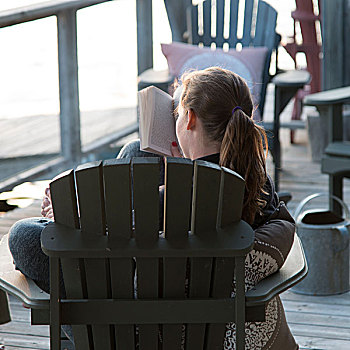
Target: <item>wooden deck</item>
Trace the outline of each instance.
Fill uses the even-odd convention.
[[[350,349],[350,293],[339,295],[321,297],[300,295],[289,291],[283,294],[282,298],[289,325],[301,349],[331,349],[346,350]],[[293,194],[293,200],[288,204],[292,213],[300,200],[311,193],[326,191],[327,187],[327,176],[320,174],[319,164],[311,162],[307,142],[306,131],[298,131],[296,145],[291,146],[288,141],[288,131],[282,131],[283,153],[283,170],[281,178],[281,190],[288,190]],[[6,349],[49,349],[48,327],[42,326],[30,326],[29,317],[29,310],[22,307],[21,303],[11,298],[10,303],[13,321],[6,325],[0,326],[0,338],[6,345]],[[0,235],[5,234],[12,223],[23,217],[40,216],[40,201],[36,200],[31,206],[24,209],[17,209],[0,218]],[[350,185],[346,182],[345,193],[345,199],[348,205],[350,204]],[[326,202],[324,199],[316,204],[318,205]],[[271,169],[271,161],[268,165]]]

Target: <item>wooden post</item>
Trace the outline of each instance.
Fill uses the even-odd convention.
[[[139,75],[146,70],[153,67],[153,41],[152,18],[152,0],[136,0],[137,20],[137,49],[138,71],[138,75]]]
[[[349,37],[350,29],[350,0],[345,0],[344,9],[344,58],[343,64],[344,68],[344,86],[350,86],[350,67],[349,63],[350,51],[350,35]]]
[[[80,162],[81,152],[80,125],[79,94],[78,89],[78,73],[77,50],[77,40],[76,11],[74,8],[57,13],[57,20],[58,48],[59,78],[60,110],[61,146],[61,151],[64,158],[69,161],[76,162]]]
[[[348,56],[350,52],[349,45],[350,40],[348,35],[350,26],[350,0],[323,0],[322,15],[323,52],[323,65],[322,69],[323,79],[322,89],[325,90],[341,87],[350,84],[350,68],[347,66]]]

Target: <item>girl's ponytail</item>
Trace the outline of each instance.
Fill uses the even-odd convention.
[[[221,145],[220,156],[220,165],[232,169],[241,175],[246,181],[246,187],[243,208],[243,213],[242,218],[249,223],[253,223],[256,213],[259,213],[266,203],[261,197],[261,194],[264,193],[264,188],[267,178],[265,163],[265,153],[263,145],[263,139],[267,148],[267,139],[263,128],[255,124],[252,118],[247,115],[241,108],[236,107],[228,121]]]

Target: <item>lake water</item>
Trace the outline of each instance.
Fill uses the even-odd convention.
[[[129,0],[117,0],[94,6],[78,11],[78,50],[80,106],[82,111],[109,109],[136,105],[137,77],[136,28],[136,2]],[[59,114],[56,17],[44,19],[0,29],[0,44],[1,48],[0,63],[0,118],[12,118],[35,115],[50,115]],[[171,34],[166,15],[163,0],[153,0],[154,36],[154,64],[156,69],[165,69],[167,65],[160,49],[160,42],[171,43]],[[295,0],[267,0],[279,13],[277,31],[285,35],[293,33],[293,22],[289,14],[295,6]],[[0,11],[16,7],[43,2],[30,0],[0,0]],[[288,55],[281,55],[282,66],[293,69],[293,64]]]

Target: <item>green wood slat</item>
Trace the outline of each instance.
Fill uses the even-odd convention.
[[[201,236],[207,232],[216,229],[217,216],[219,203],[221,168],[215,164],[203,161],[196,161],[194,167],[193,193],[192,206],[192,212],[191,229],[192,233]]]
[[[50,186],[51,195],[53,206],[55,221],[73,228],[79,228],[79,222],[77,206],[77,202],[74,179],[74,174],[73,170],[70,170],[51,183]],[[69,298],[83,298],[84,294],[82,284],[80,266],[82,259],[61,259],[62,270],[65,283],[66,295]],[[84,350],[90,348],[87,326],[73,326],[72,328],[75,340],[75,346],[77,350]]]
[[[76,171],[76,178],[80,215],[82,235],[87,235],[91,236],[98,235],[105,235],[106,230],[103,181],[102,162],[96,162],[80,165]],[[88,298],[95,299],[99,299],[108,298],[109,294],[108,285],[109,278],[108,271],[109,268],[108,259],[92,259],[86,258],[85,263],[86,281]],[[109,348],[112,337],[109,325],[93,325],[92,328],[94,350],[103,350]]]
[[[228,225],[241,219],[243,203],[245,187],[245,182],[243,178],[238,174],[231,170],[226,168],[222,168],[221,172],[220,195],[218,217],[217,221],[219,227],[224,227]]]
[[[255,32],[255,36],[253,40],[253,47],[262,46],[268,47],[271,51],[274,47],[276,35],[275,31],[277,19],[277,12],[271,6],[267,4],[263,1],[260,1],[258,7]]]
[[[133,204],[135,216],[135,232],[137,241],[147,244],[150,244],[158,240],[159,234],[159,158],[133,158],[132,164],[133,168],[133,188],[134,202]]]
[[[209,258],[197,258],[193,259],[190,259],[190,270],[189,293],[189,298],[207,298],[210,294],[210,288],[212,267],[212,263],[213,259]],[[187,324],[186,329],[186,349],[196,350],[200,350],[204,349],[205,335],[206,328],[206,324]]]
[[[102,162],[94,162],[81,165],[77,168],[75,173],[76,177],[80,217],[82,233],[88,235],[104,235],[106,230],[105,221],[103,190],[102,166]]]
[[[166,239],[172,242],[177,242],[188,237],[190,221],[192,190],[193,164],[191,160],[175,158],[166,158],[165,169],[165,200],[164,219],[165,235]],[[179,259],[165,258],[163,261],[163,298],[184,298],[185,294],[186,263],[187,259]],[[175,350],[181,348],[182,330],[182,325],[163,325],[163,349]]]
[[[159,268],[158,259],[152,259],[136,258],[137,270],[137,299],[151,299],[158,298],[158,292]],[[159,325],[139,325],[139,349],[143,350],[158,349],[158,343]]]
[[[72,228],[79,228],[79,220],[78,215],[76,194],[75,190],[74,175],[74,170],[70,170],[58,176],[60,177],[50,183],[50,189],[54,215],[55,219],[54,221]]]
[[[61,350],[61,345],[60,336],[61,330],[60,326],[61,322],[60,302],[59,277],[59,258],[50,258],[49,262],[50,268],[50,349],[55,350]]]
[[[191,230],[193,234],[200,236],[205,236],[205,233],[216,228],[220,189],[221,169],[218,165],[202,161],[196,161],[194,167],[192,210]],[[213,259],[208,258],[191,259],[190,276],[190,297],[208,297],[210,292],[210,285]],[[203,349],[203,345],[205,340],[205,334],[206,324],[189,324],[186,329],[186,345],[188,349]]]
[[[251,35],[252,24],[253,20],[254,6],[254,0],[245,0],[244,21],[243,33],[242,42],[243,47],[249,46],[252,40]]]
[[[131,232],[132,226],[131,222],[132,218],[131,211],[131,176],[130,171],[131,163],[131,159],[112,159],[104,162],[103,169],[105,196],[105,201],[106,221],[108,232],[108,236],[112,238],[116,237],[129,239],[131,236]]]
[[[166,158],[165,163],[165,179],[164,208],[164,220],[165,236],[168,240],[177,239],[177,240],[187,238],[189,229],[191,212],[192,187],[193,165],[192,161],[186,159],[174,158]],[[182,191],[178,191],[180,187]]]
[[[61,260],[62,270],[65,283],[66,297],[69,299],[82,299],[86,298],[87,294],[85,276],[85,271],[83,259],[73,259],[65,258]],[[88,328],[90,327],[90,335],[91,333],[91,326],[72,326],[76,350],[83,350],[92,348],[92,340],[89,336],[89,332]]]
[[[229,38],[228,40],[230,48],[235,48],[238,41],[237,34],[238,14],[239,1],[237,0],[231,0],[230,3],[230,13],[229,32]]]
[[[203,2],[203,30],[202,41],[205,47],[206,46],[210,46],[213,41],[213,40],[211,36],[211,0],[207,0]]]
[[[112,298],[115,299],[133,299],[134,295],[134,263],[132,259],[110,259],[110,274],[111,278]],[[120,325],[115,327],[115,341],[117,345],[117,349],[135,349],[135,330],[133,325]]]
[[[108,259],[85,259],[85,266],[87,289],[88,299],[105,299],[110,297],[110,292],[108,286],[109,280],[109,276],[108,272],[109,268],[109,264]],[[112,340],[114,343],[114,338],[109,325],[92,325],[92,332],[93,338],[94,350],[101,350],[110,349]]]
[[[192,38],[192,44],[197,45],[199,44],[200,40],[198,32],[198,5],[194,5],[196,6],[191,6],[191,20]]]
[[[187,259],[173,259],[169,258],[163,260],[163,297],[166,299],[185,299],[185,287],[186,273]],[[177,350],[181,348],[182,334],[182,325],[168,325],[164,324],[163,327],[163,349],[172,350]]]
[[[225,6],[225,0],[217,0],[216,3],[216,35],[215,42],[217,47],[222,47],[225,41],[224,38],[224,26]]]
[[[214,261],[214,266],[213,271],[211,293],[211,297],[216,298],[227,298],[231,297],[233,277],[234,275],[234,259],[226,258],[215,258]],[[206,337],[207,345],[206,343],[207,349],[223,349],[223,342],[226,330],[226,324],[225,323],[221,324],[209,324],[207,327],[207,339]]]

